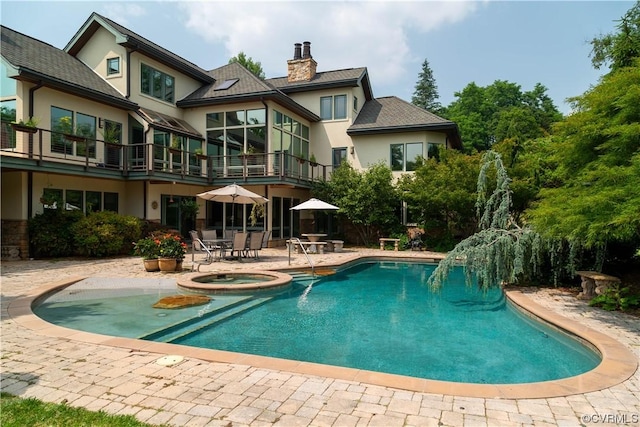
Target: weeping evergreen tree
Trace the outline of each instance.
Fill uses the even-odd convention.
[[[457,244],[439,264],[427,281],[432,288],[441,288],[452,268],[463,265],[467,286],[475,282],[484,290],[506,283],[515,283],[520,278],[536,272],[541,263],[541,237],[527,226],[521,226],[517,224],[510,212],[512,200],[510,181],[500,155],[493,151],[488,151],[483,155],[481,167],[478,177],[476,208],[479,221],[479,231]],[[489,195],[488,185],[493,175],[493,167],[495,171],[495,187]]]

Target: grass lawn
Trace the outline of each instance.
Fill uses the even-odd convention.
[[[153,425],[140,422],[130,415],[111,415],[104,412],[92,412],[85,409],[72,407],[62,404],[45,403],[32,398],[24,399],[3,392],[0,396],[0,426],[5,427],[22,427],[26,426],[35,427],[73,427],[77,426],[106,427],[149,427]]]

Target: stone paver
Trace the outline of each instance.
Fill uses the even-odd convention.
[[[602,424],[613,425],[640,425],[640,375],[637,371],[629,380],[608,389],[572,396],[532,399],[476,398],[401,390],[377,385],[252,366],[203,361],[194,356],[166,369],[155,363],[161,354],[72,340],[68,338],[52,336],[27,328],[9,315],[8,306],[42,285],[76,276],[109,277],[160,277],[158,273],[145,272],[139,257],[105,260],[19,261],[1,263],[1,318],[2,356],[0,361],[1,389],[12,394],[120,414],[130,414],[144,422],[181,426],[331,426],[508,426],[539,425],[586,426]],[[526,289],[527,296],[543,307],[612,337],[627,347],[640,359],[640,319],[623,314],[603,312],[561,290]],[[263,249],[259,259],[239,263],[223,262],[201,267],[202,271],[283,268],[289,267],[288,254],[284,249]],[[366,249],[352,250],[313,256],[317,266],[351,259],[358,253],[374,255],[425,257],[427,253],[395,253]],[[306,266],[304,255],[292,254],[291,266]],[[184,265],[189,266],[189,254]]]

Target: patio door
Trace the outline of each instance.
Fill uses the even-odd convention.
[[[181,236],[185,237],[189,237],[189,231],[195,229],[195,224],[192,218],[188,218],[184,216],[182,211],[180,208],[183,199],[193,199],[193,197],[188,197],[168,195],[162,195],[161,200],[162,209],[161,214],[161,220],[162,224],[179,231]]]

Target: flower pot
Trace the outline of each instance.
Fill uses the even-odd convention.
[[[173,258],[159,258],[158,261],[159,268],[161,272],[172,272],[176,270],[177,259]]]
[[[151,272],[160,271],[159,264],[157,257],[156,259],[145,259],[143,260],[144,266],[146,271]]]
[[[180,272],[183,271],[183,259],[180,259],[176,260],[176,266],[175,270],[176,272]]]
[[[31,134],[35,133],[39,130],[35,127],[34,127],[26,125],[14,123],[12,126],[14,130]]]

